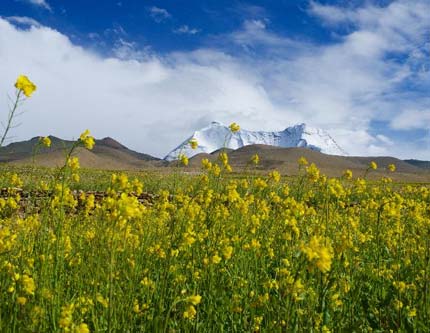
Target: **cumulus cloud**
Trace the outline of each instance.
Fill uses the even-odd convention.
[[[373,5],[353,9],[335,8],[345,14],[353,28],[341,31],[331,43],[323,45],[286,38],[270,30],[270,22],[262,20],[246,20],[241,29],[211,41],[211,46],[187,52],[174,52],[160,56],[127,40],[117,45],[118,52],[108,59],[74,44],[65,35],[46,27],[34,26],[27,30],[20,30],[5,20],[0,20],[0,72],[4,73],[0,86],[0,91],[10,91],[17,74],[26,73],[38,84],[38,90],[24,106],[28,111],[21,120],[23,124],[16,129],[17,140],[37,135],[51,134],[66,138],[77,137],[82,129],[90,128],[97,137],[113,136],[131,148],[161,157],[181,142],[195,130],[215,120],[227,123],[236,121],[244,128],[255,130],[279,130],[298,122],[303,122],[326,129],[346,151],[353,155],[395,155],[401,157],[430,158],[430,152],[418,137],[406,145],[390,134],[391,130],[409,131],[428,128],[430,103],[426,92],[430,87],[427,51],[430,25],[430,2],[416,1],[413,6],[404,1],[396,1],[383,8]],[[313,3],[312,15],[325,20],[322,4]],[[375,122],[388,124],[383,132],[373,126]],[[338,18],[335,24],[345,24],[345,18]],[[2,106],[7,102],[0,100]]]
[[[148,9],[151,17],[153,18],[155,22],[159,23],[166,20],[167,19],[171,18],[171,14],[165,9],[154,6],[153,6]]]

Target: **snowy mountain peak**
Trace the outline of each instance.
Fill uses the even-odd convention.
[[[250,131],[243,129],[235,133],[231,132],[228,126],[214,120],[210,125],[195,132],[164,158],[169,161],[177,159],[180,154],[185,154],[188,158],[200,153],[210,153],[224,147],[232,149],[237,149],[247,145],[258,144],[263,144],[284,147],[304,147],[324,153],[335,155],[348,155],[342,150],[328,133],[322,129],[310,127],[303,123],[288,127],[282,131],[264,132],[266,131]],[[197,140],[198,144],[197,149],[192,150],[188,142],[192,139]]]

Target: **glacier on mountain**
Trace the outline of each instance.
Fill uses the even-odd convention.
[[[181,144],[166,155],[165,160],[169,161],[176,160],[180,153],[190,157],[200,153],[210,153],[222,148],[237,149],[247,145],[258,144],[262,144],[283,147],[304,147],[324,153],[334,155],[347,155],[327,132],[321,129],[310,127],[303,123],[291,127],[287,127],[285,130],[269,132],[263,131],[250,131],[243,129],[237,132],[232,133],[229,127],[218,122],[213,122],[208,126],[195,132]],[[192,149],[189,143],[191,139],[197,140],[198,144],[197,149]]]

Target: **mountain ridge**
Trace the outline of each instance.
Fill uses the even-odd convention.
[[[210,153],[221,148],[237,149],[247,145],[258,144],[263,144],[285,148],[294,147],[304,147],[327,154],[336,155],[348,155],[327,132],[319,128],[314,128],[303,123],[288,127],[281,131],[251,131],[243,129],[233,133],[229,127],[219,122],[212,122],[211,124],[195,132],[178,146],[167,154],[164,159],[168,161],[176,160],[179,154],[185,154],[188,158],[200,153]],[[198,143],[197,149],[192,149],[188,143],[194,138]]]

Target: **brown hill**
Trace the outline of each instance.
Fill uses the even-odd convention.
[[[284,174],[291,175],[299,174],[299,167],[297,162],[300,157],[305,157],[309,163],[315,163],[323,174],[330,176],[337,177],[342,175],[344,171],[348,169],[352,171],[355,177],[363,176],[371,161],[375,161],[378,166],[378,170],[369,172],[367,177],[375,179],[385,175],[397,180],[425,182],[430,182],[430,172],[399,159],[391,157],[356,157],[329,155],[305,148],[286,148],[264,145],[250,145],[228,152],[229,160],[234,170],[238,171],[243,170],[248,170],[263,171],[275,169]],[[207,158],[213,161],[217,158],[212,154],[199,154],[190,159],[190,167],[200,167],[202,158]],[[260,163],[256,166],[249,162],[254,154],[259,154]],[[388,172],[387,168],[389,164],[393,164],[397,167],[395,173]]]
[[[86,168],[109,169],[134,169],[160,165],[159,159],[146,154],[139,153],[129,149],[112,138],[105,138],[97,141],[94,147],[91,151],[79,146],[75,151],[73,155],[79,157],[81,166]],[[36,148],[39,141],[39,137],[32,138],[31,140],[13,143],[5,147],[0,147],[0,162],[8,162],[12,164],[33,164],[33,155],[35,156],[34,161],[36,165],[55,167],[63,165],[65,160],[65,156],[72,146],[74,142],[50,136],[51,142],[51,147],[47,148],[38,146],[36,154]]]
[[[145,167],[145,161],[143,161],[128,155],[120,151],[116,152],[116,154],[99,154],[81,147],[77,147],[72,155],[78,157],[81,167],[89,168],[113,170],[118,169],[118,170],[142,168]],[[40,166],[51,167],[59,167],[65,164],[65,151],[61,150],[56,150],[51,152],[39,154],[35,157],[35,164]],[[33,158],[24,158],[26,159],[15,160],[9,163],[12,164],[27,165],[32,164]]]

